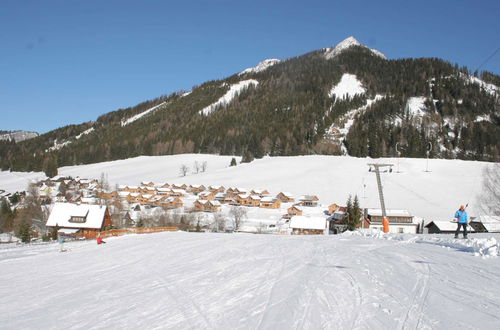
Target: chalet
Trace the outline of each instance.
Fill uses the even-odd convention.
[[[140,188],[137,186],[126,186],[123,190],[123,191],[127,191],[131,193],[140,193]]]
[[[118,196],[120,199],[124,199],[128,200],[129,198],[130,192],[126,191],[120,191],[118,192]]]
[[[73,236],[76,237],[84,237],[88,239],[95,238],[98,232],[102,231],[111,225],[111,218],[107,206],[64,203],[55,203],[50,215],[45,226],[52,228],[56,228],[60,234]]]
[[[234,192],[236,192],[238,194],[249,194],[251,193],[247,190],[249,189],[241,188],[234,188]]]
[[[142,194],[146,194],[155,195],[156,193],[156,188],[151,186],[142,186],[140,187],[140,191]]]
[[[216,193],[211,191],[204,191],[199,194],[198,197],[201,200],[211,200],[215,199]]]
[[[415,234],[419,232],[419,221],[412,216],[407,210],[386,210],[386,216],[388,217],[390,225],[389,226],[389,233],[408,233]],[[369,221],[371,229],[383,230],[382,221],[382,209],[365,209],[364,212],[365,216]]]
[[[169,197],[160,203],[160,206],[165,209],[171,209],[183,207],[184,205],[181,199],[177,197],[173,196],[175,197]]]
[[[166,183],[160,183],[155,187],[160,188],[171,188],[170,184]]]
[[[318,205],[318,201],[319,201],[318,197],[314,195],[304,195],[299,198],[299,204],[302,206],[311,207],[315,207]]]
[[[430,222],[424,226],[428,231],[429,234],[439,234],[443,233],[454,234],[457,228],[457,224],[456,222],[446,221],[432,221]],[[474,228],[469,224],[468,226],[467,224],[467,231],[470,232],[475,232]]]
[[[281,192],[275,197],[280,200],[282,201],[280,202],[287,203],[291,203],[295,202],[295,200],[292,194],[288,192]]]
[[[268,194],[270,193],[266,190],[252,189],[250,193],[253,195],[256,195],[262,197],[270,195]]]
[[[251,203],[250,195],[248,194],[238,194],[235,199],[237,203],[238,203],[243,206],[249,206]]]
[[[171,189],[171,194],[169,195],[176,197],[185,197],[187,193],[186,192],[184,189]]]
[[[116,191],[109,191],[99,190],[97,193],[97,197],[104,199],[115,199],[119,198],[118,192]]]
[[[196,212],[197,211],[213,212],[217,212],[221,210],[221,205],[218,201],[208,200],[196,200],[193,205]]]
[[[214,185],[210,185],[208,188],[209,191],[218,193],[222,192],[226,191],[225,190],[224,186]]]
[[[334,203],[328,206],[328,213],[329,215],[333,215],[335,211],[339,210],[340,206]]]
[[[499,233],[500,231],[500,216],[499,216],[482,215],[474,219],[470,222],[470,225],[474,228],[476,232],[480,232]]]
[[[277,198],[267,197],[265,197],[261,199],[260,207],[262,208],[266,208],[277,209],[281,207],[281,204],[282,200]]]
[[[248,206],[258,207],[260,206],[261,198],[260,196],[256,195],[250,195],[249,201],[249,205]]]
[[[292,234],[300,234],[304,235],[319,234],[324,234],[326,229],[327,222],[325,218],[320,217],[293,216],[290,221],[290,227],[292,231]]]
[[[196,195],[206,190],[206,187],[203,185],[196,184],[192,184],[187,188],[187,192],[188,191]]]
[[[141,186],[143,186],[154,187],[155,185],[153,182],[149,181],[143,181],[142,183],[141,181]]]
[[[235,199],[229,196],[228,194],[224,193],[217,193],[214,199],[220,202],[220,203],[227,204],[234,204],[236,203]]]
[[[129,193],[129,195],[127,197],[127,201],[130,203],[141,203],[142,199],[142,197],[140,193]]]
[[[158,188],[157,189],[157,194],[159,195],[166,196],[170,196],[172,192],[173,191],[169,188],[165,188],[162,187]]]
[[[187,189],[187,185],[185,184],[184,184],[175,183],[171,185],[171,188],[174,189],[180,189],[185,190]]]
[[[303,214],[303,209],[295,204],[287,209],[287,215],[289,215],[290,219],[293,216],[302,216]]]

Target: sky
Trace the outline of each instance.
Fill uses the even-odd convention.
[[[96,120],[99,115],[181,90],[188,90],[209,80],[222,79],[269,58],[285,59],[334,45],[351,35],[368,47],[378,49],[390,59],[428,57],[441,58],[473,70],[477,68],[500,74],[500,51],[483,64],[500,46],[500,2],[495,0],[475,1],[450,0],[436,1],[317,1],[260,1],[213,0],[209,1],[139,1],[49,0],[43,1],[3,0],[0,9],[0,130],[24,130],[42,133],[67,125]]]

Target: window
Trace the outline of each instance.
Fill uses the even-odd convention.
[[[398,228],[398,233],[404,233],[404,228]]]

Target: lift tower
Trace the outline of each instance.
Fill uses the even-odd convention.
[[[387,167],[389,167],[389,171],[392,172],[392,168],[393,164],[368,164],[370,167],[370,172],[373,166],[373,168],[376,174],[377,183],[380,201],[382,213],[383,221],[384,232],[387,233],[389,224],[388,219],[386,213],[385,203],[383,193],[383,189],[380,176],[380,168]]]

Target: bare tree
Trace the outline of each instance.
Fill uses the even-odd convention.
[[[201,165],[201,171],[204,172],[207,170],[207,165],[208,167],[207,161],[203,161]]]
[[[213,215],[214,220],[213,225],[213,230],[216,232],[223,231],[225,230],[226,222],[226,217],[220,212],[215,212]]]
[[[230,209],[229,214],[231,215],[233,222],[233,227],[236,232],[239,229],[242,222],[243,218],[247,217],[247,209],[243,207],[239,206],[232,206]]]
[[[183,164],[182,164],[180,168],[180,172],[181,176],[186,176],[189,170],[189,167],[187,165]]]
[[[199,173],[200,169],[200,163],[199,165],[198,161],[195,161],[193,166],[196,173],[197,174]]]
[[[482,212],[489,215],[500,215],[500,163],[495,163],[488,166],[485,166],[483,170],[483,188],[481,193],[478,199],[478,203]]]

